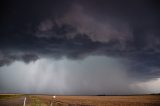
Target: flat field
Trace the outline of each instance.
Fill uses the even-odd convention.
[[[31,95],[19,94],[21,95],[13,94],[0,94],[0,106],[23,106],[24,102],[24,98],[26,97],[26,99],[25,106],[160,106],[160,95],[148,95],[130,96],[56,96],[56,98],[53,98],[53,96],[47,95]]]

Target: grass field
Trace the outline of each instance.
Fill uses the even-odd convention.
[[[149,95],[131,96],[56,96],[55,100],[54,98],[53,100],[52,96],[44,95],[26,95],[8,94],[1,94],[0,97],[0,106],[23,106],[24,99],[25,97],[27,98],[26,102],[26,106],[160,106],[160,95]]]

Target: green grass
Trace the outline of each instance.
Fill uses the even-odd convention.
[[[28,106],[46,106],[48,105],[44,103],[39,99],[35,96],[28,96],[28,98],[30,102],[30,103],[26,105]]]
[[[24,95],[20,94],[0,94],[0,99],[9,99],[16,98]]]

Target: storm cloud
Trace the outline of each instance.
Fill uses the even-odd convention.
[[[98,0],[91,1],[89,0],[82,1],[78,0],[70,0],[66,1],[62,0],[52,0],[41,1],[36,0],[32,1],[28,0],[21,1],[17,0],[14,1],[6,1],[2,3],[2,12],[0,30],[0,72],[2,76],[0,84],[1,88],[0,91],[5,92],[9,91],[14,92],[21,91],[19,92],[45,93],[70,94],[100,94],[104,93],[113,94],[144,93],[148,93],[151,91],[146,91],[138,84],[160,78],[160,41],[159,30],[160,26],[159,4],[157,0],[133,0],[129,1],[125,0]],[[15,75],[20,72],[25,73],[29,76],[30,71],[23,71],[26,70],[31,70],[37,74],[30,76],[34,80],[30,81],[26,77],[26,83],[28,83],[29,88],[21,88],[20,86],[22,82],[16,82],[17,80],[14,76],[9,79],[11,80],[15,80],[15,84],[19,85],[13,90],[5,90],[5,88],[9,88],[15,85],[9,85],[11,82],[4,78],[2,74],[13,73]],[[56,79],[60,80],[57,83],[53,81],[52,88],[46,88],[52,83],[50,80],[56,80]],[[39,81],[36,77],[45,75],[43,81]],[[41,66],[53,68],[47,69],[39,69]],[[53,67],[56,63],[55,67],[59,67],[57,73]],[[41,85],[35,85],[41,82],[45,83]],[[61,75],[55,79],[54,79],[55,75]],[[36,91],[37,86],[41,87]],[[35,69],[30,67],[39,67]],[[135,86],[136,90],[132,90]],[[110,76],[115,77],[110,79]],[[118,86],[120,90],[116,89]],[[79,63],[80,60],[83,64]]]

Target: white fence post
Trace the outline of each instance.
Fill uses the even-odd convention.
[[[25,96],[23,106],[26,106],[26,98]]]

